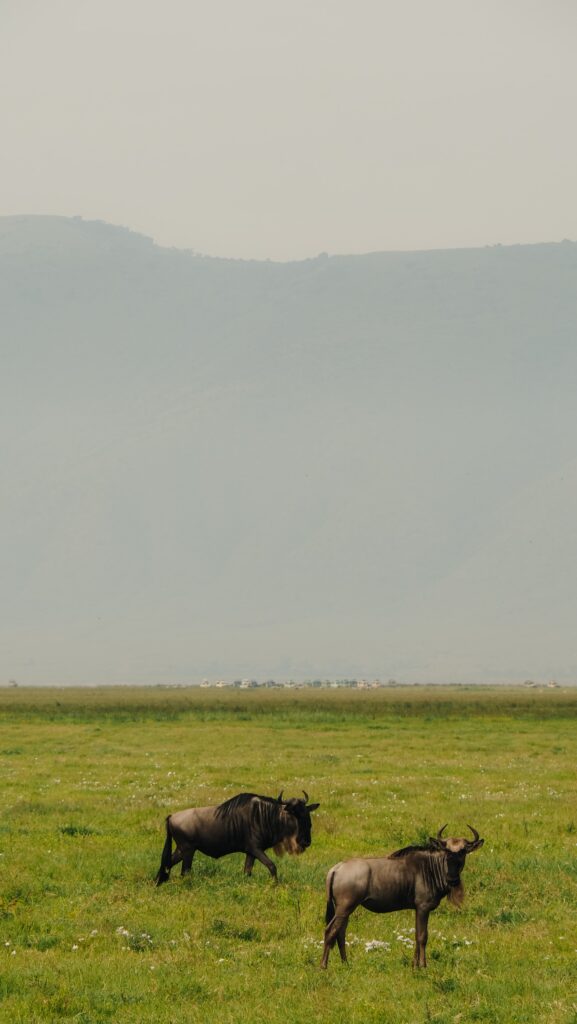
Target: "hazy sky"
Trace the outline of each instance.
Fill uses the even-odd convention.
[[[577,134],[575,130],[577,5],[571,0],[258,0],[0,0],[0,102],[2,117],[2,213],[46,213],[99,218],[150,234],[160,243],[225,256],[289,259],[329,252],[448,247],[577,238]]]

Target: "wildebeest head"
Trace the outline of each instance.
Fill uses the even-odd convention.
[[[303,853],[311,844],[311,813],[319,807],[319,803],[308,804],[308,794],[303,790],[304,799],[294,798],[284,801],[282,800],[283,792],[279,793],[278,803],[282,805],[290,826],[290,832],[280,845],[284,851],[296,854]]]
[[[470,825],[467,826],[473,834],[473,842],[464,837],[450,837],[443,839],[442,834],[448,825],[444,825],[438,832],[436,837],[429,839],[430,846],[434,849],[444,850],[451,857],[457,857],[463,861],[466,855],[481,847],[485,840],[479,838],[479,833]]]
[[[479,838],[479,834],[471,825],[467,826],[473,834],[473,840],[471,841],[464,837],[450,837],[443,839],[442,834],[447,826],[445,824],[438,832],[436,838],[429,838],[430,848],[445,852],[447,859],[447,876],[453,902],[460,903],[463,897],[463,891],[460,876],[467,854],[479,849],[484,844],[484,839]]]

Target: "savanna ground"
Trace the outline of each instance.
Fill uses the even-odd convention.
[[[103,688],[91,690],[0,690],[0,769],[3,777],[0,829],[0,1020],[18,1024],[77,1022],[84,1024],[286,1023],[371,1024],[460,1024],[477,1021],[564,1024],[577,1022],[577,727],[577,690],[532,691],[479,688],[414,688],[351,693],[345,691],[225,692],[212,690]],[[349,855],[384,853],[433,834],[447,821],[449,834],[463,834],[470,821],[486,839],[484,847],[469,858],[464,875],[467,902],[459,912],[444,903],[431,917],[427,971],[411,969],[413,913],[378,916],[357,910],[349,926],[351,966],[342,966],[335,948],[327,973],[318,970],[323,930],[325,873],[334,862]],[[313,845],[302,857],[280,860],[278,887],[258,863],[251,879],[243,878],[241,854],[213,862],[197,854],[191,876],[181,880],[177,869],[163,888],[153,887],[164,837],[164,816],[173,809],[221,801],[243,789],[276,795],[282,786],[288,796],[306,789],[321,806],[314,816]]]

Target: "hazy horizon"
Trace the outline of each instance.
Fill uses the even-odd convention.
[[[577,242],[577,238],[572,238],[566,235],[556,238],[540,238],[533,241],[504,243],[499,241],[487,242],[477,245],[466,245],[447,247],[433,245],[412,249],[401,248],[377,249],[355,252],[346,251],[334,252],[321,251],[302,256],[287,258],[233,256],[229,254],[204,252],[189,246],[179,246],[161,243],[150,231],[138,229],[132,225],[118,222],[112,222],[96,217],[88,217],[78,214],[71,216],[55,214],[18,212],[10,215],[0,214],[0,223],[35,221],[57,222],[69,220],[89,225],[101,226],[112,231],[126,232],[128,235],[154,245],[155,249],[176,252],[211,261],[266,264],[297,264],[319,259],[355,256],[420,255],[443,253],[473,252],[482,249],[512,249],[520,247],[527,248]]]
[[[0,643],[3,677],[23,683],[174,683],[221,677],[294,678],[376,677],[404,682],[573,682],[577,677],[575,572],[577,568],[577,459],[574,398],[577,381],[577,243],[329,257],[286,263],[209,259],[157,245],[132,231],[80,218],[0,218],[0,303],[3,311],[1,428],[4,450],[0,515],[3,541]]]
[[[577,5],[566,0],[486,0],[407,0],[296,0],[284,6],[265,0],[166,0],[100,0],[6,0],[0,7],[0,104],[3,151],[0,221],[0,337],[2,470],[0,481],[0,678],[49,682],[171,682],[210,677],[375,677],[434,682],[577,680],[576,642],[577,352],[577,134],[575,130]]]
[[[415,0],[402,6],[392,0],[316,0],[296,0],[284,8],[262,0],[224,0],[208,5],[197,0],[172,0],[160,8],[151,0],[112,2],[7,0],[0,13],[0,75],[3,133],[3,214],[78,215],[124,225],[154,238],[159,243],[222,257],[286,260],[310,258],[321,252],[350,254],[478,247],[488,244],[525,244],[577,236],[574,184],[577,177],[577,137],[571,129],[577,89],[573,68],[577,7],[564,1],[503,4],[490,0],[481,9],[469,0]]]

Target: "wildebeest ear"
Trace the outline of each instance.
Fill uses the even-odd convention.
[[[429,845],[432,849],[443,850],[445,847],[445,841],[437,838],[429,837]]]
[[[320,805],[319,803],[315,803],[307,805],[306,809],[310,812],[311,812],[317,809]]]
[[[485,839],[481,838],[470,844],[468,848],[467,853],[472,852],[480,848],[484,844],[484,840]]]

